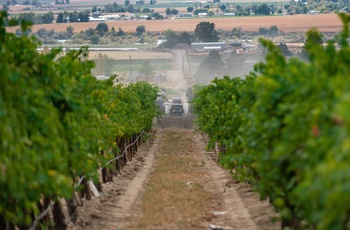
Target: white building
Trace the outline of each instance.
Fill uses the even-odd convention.
[[[211,50],[222,50],[226,48],[226,43],[224,42],[203,42],[199,43],[191,43],[191,49],[194,50],[200,51]]]
[[[99,18],[101,17],[96,18],[92,17],[89,17],[89,22],[106,22],[106,19],[104,18]]]

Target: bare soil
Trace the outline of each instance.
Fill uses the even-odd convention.
[[[232,180],[229,172],[218,165],[215,160],[217,154],[205,151],[205,142],[201,135],[191,130],[172,128],[153,130],[153,138],[141,145],[134,160],[128,163],[121,175],[115,177],[114,183],[103,185],[103,193],[99,198],[95,197],[90,201],[84,201],[84,206],[79,208],[78,222],[69,224],[69,229],[195,229],[279,229],[279,223],[273,223],[272,218],[277,216],[273,209],[267,201],[260,201],[257,194],[253,192],[249,186]]]
[[[145,25],[146,30],[150,32],[163,32],[168,29],[172,29],[174,31],[182,31],[193,32],[198,24],[203,21],[207,21],[215,24],[215,28],[226,31],[232,31],[233,28],[240,28],[244,31],[258,31],[260,27],[270,28],[274,24],[281,30],[285,32],[307,32],[310,28],[315,27],[322,32],[337,32],[341,30],[342,26],[340,18],[335,14],[320,14],[316,15],[300,15],[278,16],[267,16],[245,17],[212,18],[204,18],[196,17],[188,19],[174,20],[146,20],[124,21],[118,21],[106,22],[110,29],[113,27],[116,29],[120,28],[125,32],[135,33],[138,25]],[[74,28],[74,32],[79,32],[82,30],[86,30],[90,28],[96,28],[98,22],[90,22],[86,23],[63,23],[40,25],[34,25],[32,29],[34,33],[41,28],[45,28],[49,30],[53,29],[56,31],[66,31],[67,26],[71,26]],[[16,32],[17,27],[8,28],[8,32]]]

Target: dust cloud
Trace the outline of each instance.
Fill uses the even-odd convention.
[[[237,50],[229,49],[218,51],[215,50],[197,51],[186,49],[164,50],[158,49],[147,50],[149,51],[136,50],[138,51],[120,52],[117,58],[113,58],[116,54],[106,51],[102,52],[97,56],[101,58],[94,59],[96,66],[92,73],[100,79],[105,79],[113,74],[117,75],[117,84],[127,84],[138,81],[146,81],[165,90],[169,101],[174,97],[180,97],[184,103],[188,102],[186,95],[187,90],[196,84],[206,85],[216,78],[223,78],[223,76],[236,77],[243,77],[253,70],[254,64],[262,60],[263,54],[258,52],[252,53],[238,53]],[[119,55],[125,55],[124,59]],[[139,57],[130,59],[135,56]]]

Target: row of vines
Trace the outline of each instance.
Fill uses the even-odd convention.
[[[35,38],[27,37],[17,37],[13,34],[6,33],[4,23],[8,15],[2,11],[0,18],[0,191],[0,229],[9,229],[30,229],[35,218],[46,208],[46,204],[54,203],[59,205],[59,201],[63,199],[69,200],[73,198],[74,192],[80,190],[82,186],[77,186],[77,180],[84,178],[98,182],[98,170],[108,162],[120,154],[121,146],[127,144],[127,140],[135,140],[136,135],[151,128],[152,124],[152,118],[158,113],[154,102],[157,95],[157,89],[145,82],[140,82],[126,86],[119,85],[113,86],[113,78],[106,81],[97,81],[91,74],[93,62],[87,60],[87,49],[72,51],[63,56],[61,49],[53,50],[46,54],[39,54],[37,50],[39,43]],[[37,229],[48,225],[47,223],[39,223]],[[23,23],[21,28],[25,30],[27,25]]]
[[[325,45],[320,45],[321,35],[314,28],[308,32],[305,47],[309,60],[305,62],[296,58],[286,59],[271,41],[260,40],[268,51],[264,62],[255,65],[255,71],[242,78],[231,78],[215,79],[209,86],[197,87],[193,104],[198,118],[197,123],[201,131],[208,134],[210,139],[209,148],[217,144],[221,147],[220,162],[234,173],[235,177],[252,185],[259,193],[263,199],[268,199],[280,214],[282,221],[282,228],[295,229],[350,229],[350,61],[349,30],[350,16],[341,14],[340,17],[343,22],[343,29],[336,38]]]

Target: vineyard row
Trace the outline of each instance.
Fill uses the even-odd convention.
[[[350,86],[349,82],[350,70],[349,28],[350,16],[341,13],[340,17],[344,24],[342,32],[325,46],[322,45],[322,35],[312,28],[308,33],[304,51],[308,58],[306,62],[296,58],[286,59],[271,41],[260,39],[267,51],[265,60],[255,66],[255,71],[242,78],[231,78],[215,79],[210,85],[196,88],[193,105],[198,117],[197,124],[202,131],[208,134],[210,142],[208,147],[213,147],[217,142],[221,147],[220,162],[234,173],[235,177],[252,185],[263,199],[268,199],[280,214],[282,221],[282,228],[291,229],[350,229]]]
[[[97,81],[90,71],[94,66],[93,62],[87,60],[88,53],[86,48],[71,51],[63,56],[60,49],[55,49],[45,54],[39,54],[36,49],[41,44],[33,37],[17,37],[13,34],[7,33],[4,27],[7,16],[5,12],[0,12],[0,175],[0,229],[8,229],[52,228],[65,229],[65,224],[60,202],[62,199],[66,200],[71,219],[75,220],[76,198],[77,192],[88,200],[90,195],[88,183],[92,180],[100,190],[99,169],[104,166],[101,172],[102,183],[111,181],[113,177],[134,154],[141,139],[136,139],[141,133],[149,131],[152,126],[152,120],[158,112],[155,102],[158,89],[145,82],[139,82],[125,86],[115,83],[113,77],[105,81]],[[40,215],[49,205],[53,205],[53,221],[47,216]],[[22,23],[22,29],[26,30],[28,25]],[[133,142],[137,143],[125,150]],[[77,182],[82,184],[77,187]],[[44,216],[39,220],[38,216]]]

